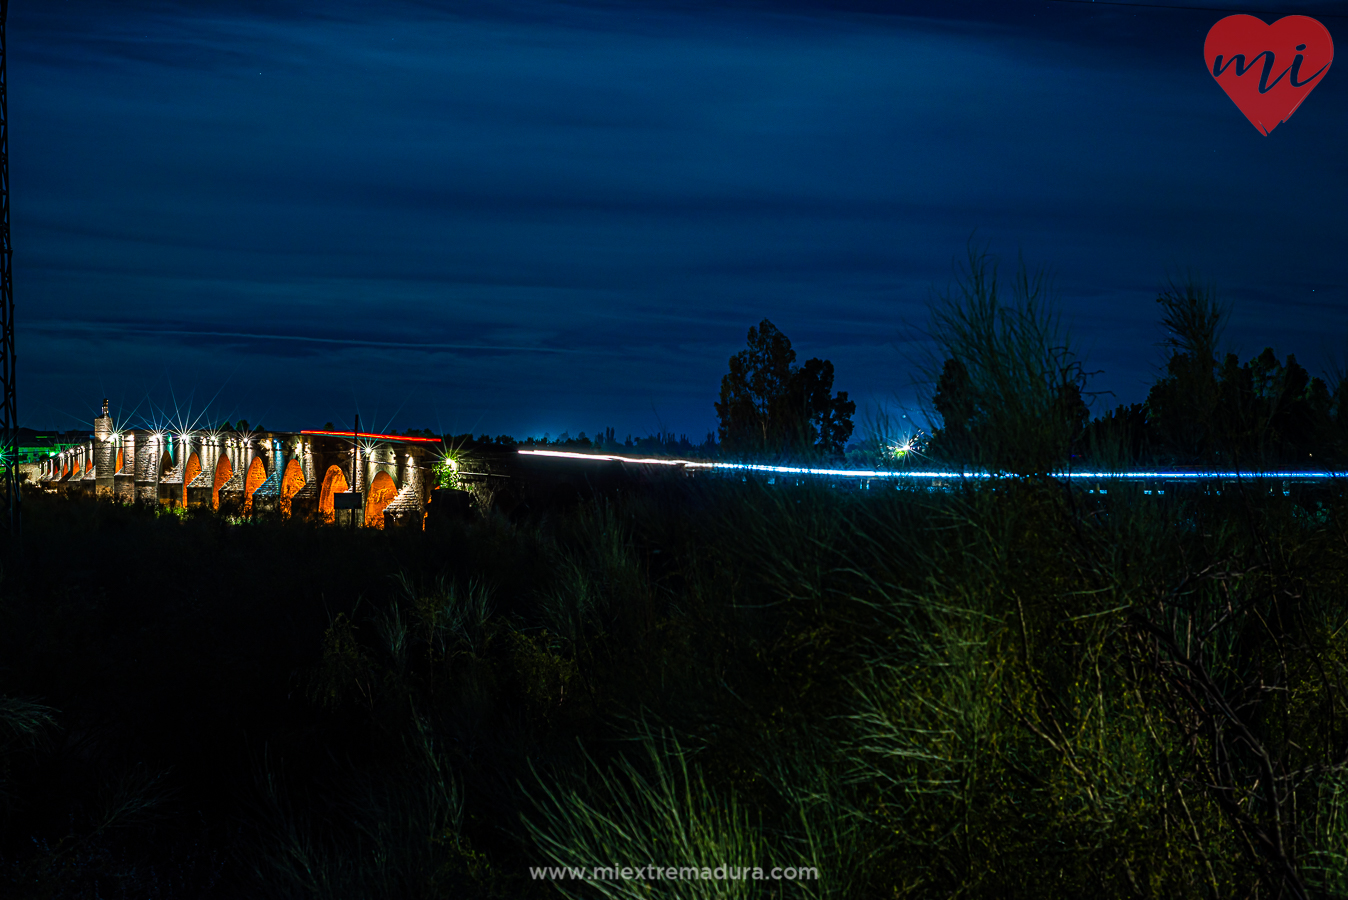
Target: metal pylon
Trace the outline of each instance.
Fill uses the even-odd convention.
[[[10,198],[8,172],[7,81],[6,73],[7,53],[5,34],[8,6],[7,0],[0,0],[0,393],[0,454],[3,458],[3,482],[0,486],[5,510],[1,514],[11,536],[17,538],[20,531],[21,514],[18,463],[18,421],[16,407],[16,379],[14,337],[14,306],[12,288],[12,253],[10,227]]]

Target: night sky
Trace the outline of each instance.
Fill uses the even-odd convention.
[[[1268,345],[1322,371],[1348,346],[1348,2],[1226,4],[1210,12],[1068,2],[404,2],[42,2],[12,3],[8,30],[10,150],[20,421],[35,428],[79,427],[106,395],[129,425],[173,411],[285,430],[349,424],[358,409],[365,427],[501,434],[685,432],[697,442],[714,426],[719,381],[750,326],[767,316],[792,339],[800,358],[829,357],[863,419],[880,404],[909,404],[918,393],[927,304],[973,236],[1014,269],[1017,254],[1049,272],[1102,396],[1095,409],[1142,399],[1161,359],[1154,295],[1167,277],[1197,272],[1234,308],[1225,343],[1246,358]],[[1262,137],[1206,72],[1201,49],[1209,26],[1232,11],[1316,14],[1339,43],[1340,59],[1287,124]]]

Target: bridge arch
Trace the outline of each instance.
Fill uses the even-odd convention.
[[[117,448],[116,459],[116,464],[114,472],[121,472],[124,466],[124,448],[120,446]]]
[[[244,511],[246,515],[251,512],[254,492],[266,481],[267,475],[263,458],[259,455],[253,457],[245,476],[244,493]]]
[[[253,492],[262,486],[264,481],[267,481],[267,463],[262,461],[262,457],[258,454],[248,466],[248,472],[244,474],[244,516],[252,512],[252,500]]]
[[[396,497],[398,489],[391,476],[385,471],[378,471],[372,480],[367,495],[364,521],[365,525],[382,529],[384,525],[384,508]]]
[[[388,461],[380,461],[373,464],[370,470],[369,476],[372,484],[374,479],[380,474],[385,474],[392,480],[396,490],[401,487],[401,480],[396,462]]]
[[[325,474],[320,491],[319,509],[325,521],[330,523],[334,521],[334,506],[333,493],[349,491],[349,485],[341,468],[336,465],[331,465]]]
[[[221,453],[214,472],[212,496],[212,508],[219,509],[219,496],[221,488],[233,477],[233,467],[227,454]]]
[[[288,517],[291,513],[291,499],[305,486],[306,481],[302,467],[297,459],[291,458],[285,468],[281,483],[281,497],[280,501],[283,514]]]
[[[201,462],[199,456],[196,452],[192,452],[186,463],[184,473],[182,495],[182,504],[185,508],[187,504],[187,488],[197,477],[200,473],[202,469]]]

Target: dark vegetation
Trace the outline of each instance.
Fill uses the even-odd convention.
[[[937,460],[1006,472],[1051,472],[1073,465],[1122,469],[1143,466],[1214,467],[1222,470],[1319,469],[1348,462],[1348,371],[1315,378],[1291,354],[1281,361],[1271,347],[1242,364],[1236,354],[1217,349],[1227,314],[1211,290],[1193,281],[1170,285],[1157,296],[1166,353],[1164,370],[1143,402],[1114,408],[1092,420],[1087,400],[1105,400],[1090,393],[1088,372],[1055,313],[1045,280],[1021,268],[1010,282],[1010,297],[998,282],[995,263],[973,251],[956,289],[935,304],[930,332],[941,352],[940,366],[933,366],[932,415],[939,425],[927,450]]]
[[[1244,365],[1216,359],[1220,311],[1205,291],[1179,287],[1160,298],[1171,343],[1166,372],[1144,408],[1089,421],[1087,377],[1035,279],[1022,275],[1003,301],[993,272],[974,256],[967,280],[935,310],[937,454],[1023,476],[957,483],[942,491],[669,476],[554,502],[490,504],[422,530],[350,531],[302,521],[231,522],[208,511],[177,512],[34,494],[27,501],[23,545],[6,547],[0,579],[0,896],[62,898],[968,897],[973,898],[1348,897],[1348,494],[1341,483],[1239,478],[1163,491],[1116,480],[1089,494],[1047,474],[1073,458],[1276,462],[1334,447],[1342,396],[1268,354]],[[815,866],[818,881],[564,881],[531,879],[530,865]],[[831,395],[822,363],[805,376],[779,351],[779,398],[797,376]],[[781,433],[807,436],[814,454],[827,433],[805,416]]]
[[[833,392],[834,368],[830,360],[812,358],[799,367],[789,339],[767,319],[749,329],[746,349],[732,355],[715,404],[719,430],[696,445],[685,435],[662,434],[619,440],[612,429],[519,440],[506,435],[443,435],[448,445],[473,453],[498,453],[519,447],[869,467],[951,465],[973,470],[1020,474],[1061,472],[1068,469],[1206,468],[1226,471],[1323,470],[1348,464],[1348,369],[1314,377],[1292,354],[1282,358],[1269,346],[1242,363],[1238,354],[1218,350],[1228,312],[1210,289],[1194,281],[1168,284],[1158,296],[1164,364],[1145,401],[1109,408],[1109,394],[1090,390],[1091,375],[1059,319],[1047,280],[1021,267],[1009,281],[999,283],[996,262],[973,249],[956,285],[934,304],[928,330],[938,354],[928,368],[930,439],[913,426],[901,427],[882,415],[870,423],[870,434],[852,444],[856,406],[845,391]],[[412,430],[409,434],[436,436],[429,430]]]
[[[833,395],[834,368],[831,361],[812,358],[801,366],[794,366],[796,355],[789,339],[766,318],[747,332],[748,348],[730,357],[728,374],[722,378],[719,401],[714,404],[719,420],[720,447],[724,453],[738,457],[841,458],[853,428],[852,416],[856,406],[844,390]]]
[[[428,531],[355,532],[281,521],[231,526],[207,512],[186,518],[92,501],[32,497],[23,552],[6,558],[0,606],[0,694],[5,695],[0,837],[0,894],[44,897],[456,897],[601,896],[597,888],[530,881],[526,866],[544,864],[818,865],[819,883],[664,882],[653,896],[1341,896],[1348,891],[1348,692],[1348,502],[1339,488],[1297,496],[1255,482],[1188,496],[1145,497],[1124,484],[1087,499],[1039,479],[939,494],[684,480],[518,523],[493,515]],[[610,896],[648,896],[637,882],[613,882]]]

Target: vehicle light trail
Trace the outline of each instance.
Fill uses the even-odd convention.
[[[883,470],[837,469],[644,457],[545,450],[518,450],[523,455],[602,462],[609,461],[700,470],[748,471],[775,474],[867,479],[911,479],[915,480],[986,479],[1011,476],[1005,473],[970,472],[932,470]],[[1191,481],[1214,480],[1265,479],[1320,481],[1342,477],[1343,473],[1324,471],[1180,471],[1147,470],[1120,472],[1076,471],[1056,472],[1053,476],[1073,480],[1184,480]]]
[[[389,435],[364,432],[313,430],[301,430],[299,434],[306,435],[326,436],[351,438],[359,434],[361,438],[375,440],[404,442],[411,443],[441,443],[443,439],[436,437],[428,437],[401,435]]]

